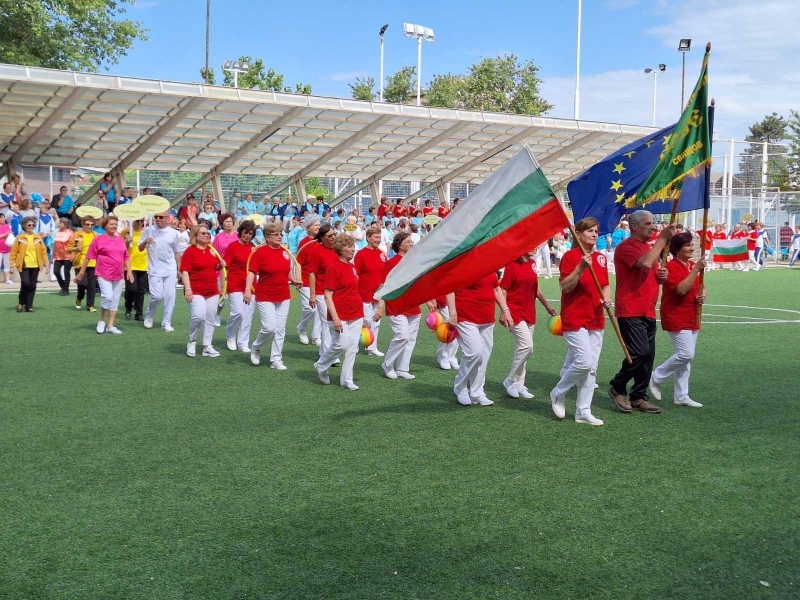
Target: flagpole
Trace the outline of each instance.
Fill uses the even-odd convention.
[[[678,209],[680,200],[679,196],[678,198],[674,199],[670,219],[670,226],[674,225],[677,218]],[[661,268],[666,268],[669,250],[669,244],[666,244],[662,252],[661,263]]]
[[[632,358],[623,339],[617,322],[609,307],[604,305],[606,312],[619,341],[622,349],[629,364],[632,364]],[[571,221],[566,214],[560,200],[558,204],[563,215],[568,225],[569,230],[571,234],[582,254],[586,254],[586,251]],[[589,270],[602,300],[602,288],[592,265],[590,265]]]
[[[708,217],[710,205],[710,174],[711,168],[709,164],[705,167],[706,183],[704,191],[704,201],[703,226],[701,240],[701,257],[704,257],[705,253],[704,245],[706,232],[708,228]],[[709,139],[713,141],[713,131],[715,108],[715,101],[712,97],[708,113],[709,128],[710,134]],[[699,279],[698,297],[705,294],[705,286],[704,282],[705,272],[705,268],[700,272]],[[698,303],[697,310],[697,324],[700,325],[703,309],[703,305]]]

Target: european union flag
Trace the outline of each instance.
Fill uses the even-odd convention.
[[[591,216],[599,221],[601,235],[609,234],[615,229],[622,215],[634,211],[625,207],[625,201],[635,194],[654,169],[675,127],[673,125],[631,143],[593,166],[567,185],[567,189],[575,221]],[[706,183],[706,174],[697,177],[684,179],[679,204],[679,213],[703,208]],[[671,214],[673,206],[673,200],[650,202],[639,207],[655,214]]]

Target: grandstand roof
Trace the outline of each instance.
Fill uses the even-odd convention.
[[[519,142],[528,143],[554,187],[562,185],[591,165],[626,144],[654,130],[649,127],[508,114],[475,112],[290,94],[7,65],[0,65],[0,160],[17,164],[71,164],[108,169],[131,168],[217,173],[265,174],[285,177],[287,182],[308,176],[436,182],[448,181],[478,183],[513,154]]]

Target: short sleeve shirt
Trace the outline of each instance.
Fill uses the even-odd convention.
[[[630,236],[615,249],[614,260],[616,275],[615,308],[617,317],[643,317],[655,319],[655,308],[659,292],[659,285],[655,275],[659,265],[656,261],[650,269],[644,269],[635,266],[639,259],[649,252],[652,248],[646,243]]]
[[[374,302],[374,294],[385,279],[384,270],[387,260],[386,255],[379,249],[374,249],[367,247],[357,252],[355,256],[354,262],[359,280],[359,293],[363,303],[370,303]]]
[[[672,260],[667,263],[668,278],[664,284],[660,308],[661,323],[663,331],[676,332],[684,330],[700,330],[697,320],[697,305],[696,300],[699,289],[699,277],[695,278],[692,287],[686,295],[679,295],[676,290],[677,286],[688,277],[695,263],[691,262],[687,265],[677,260]]]
[[[535,262],[531,261],[522,263],[514,261],[505,267],[500,286],[507,291],[507,303],[514,325],[524,322],[530,326],[535,324],[536,320],[535,299],[538,292],[538,277]]]
[[[282,302],[291,298],[289,283],[289,277],[292,265],[290,256],[287,250],[281,247],[275,248],[266,245],[257,248],[250,259],[249,270],[258,277],[255,287],[257,302]]]
[[[583,328],[590,330],[602,330],[605,326],[602,299],[589,269],[585,269],[582,273],[575,288],[570,292],[562,292],[561,305],[562,326],[564,331],[577,331]],[[562,281],[568,276],[573,273],[582,260],[583,253],[577,248],[573,248],[564,254],[559,265],[560,277]],[[596,251],[592,253],[592,265],[601,287],[605,287],[609,285],[606,256]]]
[[[455,292],[456,307],[458,320],[473,323],[478,325],[495,323],[495,300],[494,289],[499,285],[497,274],[493,273],[469,286]]]
[[[341,261],[338,257],[335,261],[328,263],[324,281],[324,289],[333,291],[332,300],[340,320],[347,321],[364,318],[363,305],[358,290],[358,278],[355,267],[352,263]],[[328,320],[332,322],[332,316],[328,311]]]
[[[118,281],[123,279],[124,264],[129,258],[129,254],[124,240],[121,237],[104,234],[95,237],[92,241],[86,255],[90,260],[96,260],[96,266],[95,273],[97,277],[110,281]]]
[[[228,272],[227,293],[244,293],[247,274],[247,264],[253,253],[255,247],[252,243],[244,244],[238,241],[229,245],[226,249],[224,257]]]
[[[201,249],[191,244],[182,255],[180,270],[188,273],[192,294],[208,299],[219,294],[218,273],[220,262],[213,250],[209,247]]]

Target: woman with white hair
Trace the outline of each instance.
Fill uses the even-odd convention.
[[[296,257],[301,270],[302,286],[300,290],[301,308],[301,317],[297,329],[300,341],[304,345],[309,345],[309,328],[313,343],[319,346],[321,334],[320,323],[316,309],[310,302],[311,294],[309,284],[309,267],[313,256],[318,246],[315,239],[321,225],[319,215],[312,213],[307,213],[302,221],[306,234],[299,242]]]

